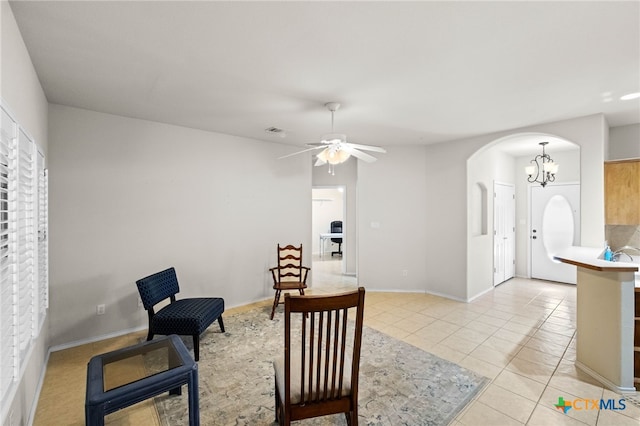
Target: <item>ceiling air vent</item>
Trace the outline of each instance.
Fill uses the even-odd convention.
[[[286,137],[286,133],[283,129],[275,127],[269,127],[265,129],[265,132],[276,135],[278,135],[283,138]]]

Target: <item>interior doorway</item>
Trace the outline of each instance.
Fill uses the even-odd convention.
[[[325,274],[335,274],[342,275],[345,271],[346,246],[348,242],[346,238],[346,230],[349,225],[346,220],[345,186],[312,187],[312,237],[313,271],[314,283],[326,282],[330,278]]]
[[[493,285],[495,286],[504,282],[515,276],[515,237],[516,233],[515,222],[516,211],[515,210],[515,185],[494,182],[494,278]]]
[[[531,221],[530,247],[531,259],[531,277],[534,278],[573,284],[576,284],[576,268],[571,265],[565,264],[555,260],[554,256],[563,250],[573,245],[580,246],[580,183],[568,183],[566,184],[550,184],[545,187],[532,185],[530,195]]]

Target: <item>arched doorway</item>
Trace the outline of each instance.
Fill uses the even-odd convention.
[[[530,277],[530,244],[531,225],[529,195],[531,184],[527,180],[524,168],[540,151],[539,141],[550,141],[547,150],[560,166],[555,182],[580,182],[580,146],[556,135],[530,132],[514,134],[494,140],[475,152],[467,161],[467,193],[468,207],[467,258],[467,287],[469,295],[478,295],[493,288],[495,267],[494,244],[495,227],[494,222],[494,186],[495,182],[514,186],[515,206],[514,226],[515,230],[515,276]],[[477,188],[488,188],[484,193]]]

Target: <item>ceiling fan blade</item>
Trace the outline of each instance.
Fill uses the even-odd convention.
[[[353,156],[366,162],[373,162],[377,160],[376,158],[371,155],[368,154],[351,147],[346,151],[348,152]]]
[[[375,152],[386,153],[386,149],[376,146],[366,145],[356,144],[348,142],[348,146],[349,145],[354,148],[362,150],[374,151]]]
[[[282,156],[277,159],[282,159],[297,155],[303,153],[321,148],[321,146],[317,146],[319,147],[315,147],[307,149],[293,153]]]

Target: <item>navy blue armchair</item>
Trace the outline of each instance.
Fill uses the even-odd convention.
[[[199,361],[199,337],[217,318],[221,332],[225,332],[222,316],[224,309],[224,298],[188,298],[177,300],[175,296],[180,290],[174,267],[172,267],[136,281],[139,293],[143,304],[148,313],[149,325],[147,341],[152,341],[154,334],[165,335],[175,334],[180,335],[189,335],[193,336],[194,356],[195,360]],[[161,308],[158,312],[154,312],[154,305],[168,298],[170,299],[171,303]]]

